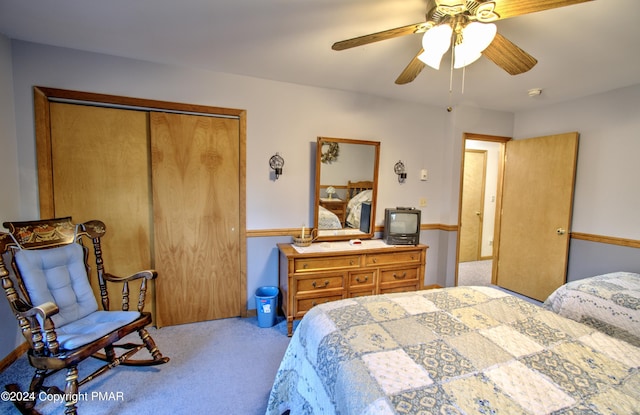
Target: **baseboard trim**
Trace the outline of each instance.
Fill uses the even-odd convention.
[[[19,346],[11,352],[4,358],[0,362],[0,373],[4,371],[8,367],[12,364],[23,354],[28,350],[28,344],[25,342]]]

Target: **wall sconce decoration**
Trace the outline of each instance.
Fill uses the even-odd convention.
[[[399,183],[404,183],[405,180],[407,176],[407,174],[405,170],[405,167],[402,161],[398,161],[394,166],[394,172],[397,174]]]
[[[269,166],[274,170],[275,174],[275,179],[277,180],[280,175],[282,174],[284,164],[284,160],[276,151],[276,154],[271,157],[269,161]]]

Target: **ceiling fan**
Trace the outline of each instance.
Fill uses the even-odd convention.
[[[343,50],[397,37],[423,32],[423,46],[402,72],[396,80],[396,84],[405,84],[413,81],[427,64],[437,70],[442,57],[453,44],[453,63],[456,67],[464,67],[483,55],[510,74],[515,75],[529,71],[537,63],[536,59],[497,32],[492,22],[517,16],[580,3],[593,0],[427,0],[427,8],[426,21],[333,43],[332,50]]]

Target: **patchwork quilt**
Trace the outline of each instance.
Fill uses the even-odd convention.
[[[574,281],[566,284],[559,288],[545,301],[544,306],[561,315],[582,322],[610,335],[624,340],[640,347],[640,274],[625,272],[616,272]]]
[[[593,327],[572,320],[491,287],[457,287],[345,299],[316,306],[308,312],[297,327],[276,376],[268,401],[267,415],[279,415],[288,409],[292,415],[310,414],[360,414],[364,415],[417,414],[637,414],[640,407],[640,348],[600,332]]]

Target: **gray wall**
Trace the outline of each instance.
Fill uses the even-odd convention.
[[[0,178],[2,178],[0,186],[0,223],[5,220],[18,217],[20,212],[19,197],[20,192],[18,176],[18,158],[16,136],[11,52],[10,41],[0,34]],[[22,337],[16,329],[16,324],[3,293],[0,300],[0,332],[2,336],[0,340],[0,359],[12,351]]]
[[[595,275],[618,271],[623,271],[640,273],[640,249],[631,247],[614,245],[581,240],[572,240],[570,245],[568,271],[567,281],[573,281]]]
[[[377,225],[381,224],[383,207],[402,205],[418,206],[419,199],[424,197],[429,201],[422,213],[422,223],[452,225],[457,223],[463,132],[523,138],[557,132],[580,131],[581,137],[573,231],[640,240],[637,186],[624,177],[633,174],[631,155],[640,154],[638,134],[640,130],[640,85],[574,101],[543,111],[512,113],[460,107],[449,113],[440,108],[362,95],[135,60],[17,41],[11,42],[0,36],[0,128],[1,191],[0,220],[38,217],[38,202],[32,91],[34,85],[178,102],[247,109],[247,230],[292,228],[311,223],[312,213],[314,160],[311,154],[317,135],[381,141],[381,149]],[[277,284],[277,243],[290,240],[282,237],[248,238],[247,245],[247,308],[255,308],[253,293],[258,286]],[[456,232],[430,230],[421,232],[421,241],[428,244],[426,284],[454,285]],[[593,255],[581,244],[572,243],[571,277],[589,273],[586,256]],[[278,151],[286,161],[284,174],[276,181],[272,181],[267,159]],[[3,336],[0,340],[0,358],[17,345],[19,336]],[[404,185],[398,182],[392,166],[401,159],[407,168],[408,177]],[[5,300],[0,300],[0,323],[13,320],[8,312]],[[637,257],[637,250],[621,250],[619,264]],[[418,180],[421,168],[429,169],[429,181]],[[19,195],[17,199],[5,199],[6,194]],[[608,109],[614,104],[620,111]],[[605,267],[592,267],[599,272]]]

